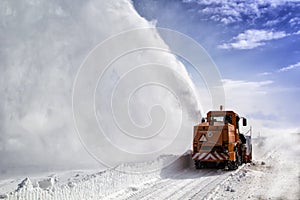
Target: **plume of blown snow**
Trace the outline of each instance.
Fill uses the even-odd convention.
[[[1,97],[0,106],[0,164],[1,174],[10,169],[15,169],[16,171],[35,170],[40,167],[46,170],[57,168],[73,168],[92,165],[96,163],[83,148],[81,143],[76,135],[72,115],[71,99],[73,82],[79,67],[91,49],[107,38],[122,31],[144,27],[153,27],[152,24],[139,16],[129,0],[105,1],[106,0],[72,1],[68,0],[60,1],[26,0],[22,1],[12,0],[2,0],[0,4],[0,71],[0,93]],[[177,85],[177,80],[172,83],[176,90],[184,96],[182,104],[186,104],[193,110],[198,110],[199,106],[195,98],[193,86],[183,65],[172,55],[151,54],[139,57],[146,61],[168,59],[171,67],[179,73],[185,80],[189,87]],[[146,106],[156,101],[162,101],[165,109],[171,113],[179,107],[173,96],[165,91],[155,91],[151,89],[147,92],[142,94],[142,98],[136,97],[136,103],[143,108],[134,110],[133,119],[142,124],[148,122]],[[125,41],[122,45],[148,39],[165,47],[167,46],[154,30],[145,35],[133,41]],[[190,135],[190,125],[197,121],[197,113],[189,113],[191,122],[183,122],[185,132]],[[123,64],[135,65],[134,59],[125,59]],[[164,77],[173,81],[174,74]],[[187,136],[185,141],[191,141],[191,136]],[[161,145],[161,140],[152,146]],[[155,72],[148,76],[156,76]]]

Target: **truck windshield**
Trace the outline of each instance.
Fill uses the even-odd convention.
[[[217,122],[224,123],[224,116],[211,116],[211,122]]]

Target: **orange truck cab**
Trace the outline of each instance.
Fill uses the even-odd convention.
[[[195,126],[194,127],[193,152],[192,157],[195,163],[195,167],[198,169],[203,168],[208,165],[213,163],[214,164],[223,166],[231,170],[236,169],[243,163],[251,162],[252,158],[252,153],[251,136],[246,136],[240,132],[240,125],[246,126],[247,122],[246,118],[241,118],[238,114],[233,111],[221,111],[209,111],[207,114],[206,120],[203,118],[201,123]]]

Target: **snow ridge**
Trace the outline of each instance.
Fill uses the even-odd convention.
[[[191,156],[187,154],[181,157],[170,155],[161,156],[155,160],[139,163],[127,163],[121,164],[114,168],[99,172],[93,172],[93,173],[86,171],[73,172],[73,174],[60,175],[55,174],[45,178],[26,178],[17,184],[17,188],[13,191],[7,191],[7,193],[0,195],[0,199],[18,200],[27,199],[33,200],[42,199],[52,200],[57,199],[65,200],[66,199],[101,199],[109,195],[117,192],[130,186],[134,191],[134,186],[154,182],[159,179],[164,175],[175,169],[177,170],[187,167],[187,160]],[[175,158],[179,158],[171,165],[163,169],[162,168],[167,162]]]

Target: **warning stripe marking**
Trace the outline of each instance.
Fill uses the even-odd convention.
[[[223,153],[220,154],[224,157],[222,158],[229,159],[229,156],[227,154]]]
[[[222,160],[220,161],[224,160],[228,160],[229,158],[230,157],[226,154],[224,153],[212,152],[210,153],[197,153],[193,155],[192,159],[195,160],[213,160],[215,161]]]
[[[220,156],[216,151],[214,155],[220,160],[223,160],[224,158]]]
[[[201,154],[199,153],[197,153],[191,158],[194,159],[199,155]]]
[[[209,153],[204,159],[205,160],[209,160],[211,157],[211,160],[217,160],[215,156],[213,154]]]
[[[199,156],[198,160],[200,160],[204,158],[207,154],[208,153],[203,153]]]

